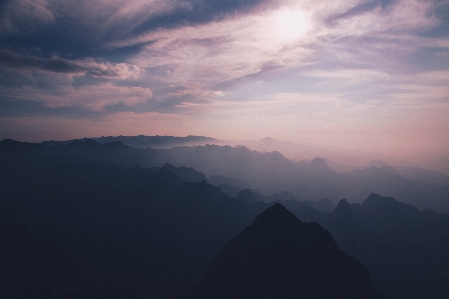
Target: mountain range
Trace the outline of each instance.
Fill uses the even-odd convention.
[[[192,166],[200,160],[177,166],[174,152],[186,162],[189,154],[204,151],[208,167],[213,168],[212,153],[216,154],[217,169],[223,168],[219,153],[225,153],[224,161],[243,164],[239,169],[245,172],[244,166],[265,162],[258,170],[266,170],[270,179],[277,173],[282,177],[287,177],[283,167],[305,170],[301,179],[317,178],[316,186],[329,190],[333,182],[322,178],[333,173],[322,158],[309,163],[297,164],[277,153],[259,153],[243,148],[204,146],[163,150],[133,148],[117,142],[100,144],[93,140],[79,141],[47,147],[42,145],[5,140],[0,142],[0,219],[3,236],[1,240],[0,295],[17,293],[17,299],[33,292],[60,298],[173,298],[189,291],[207,278],[220,252],[261,214],[276,203],[282,204],[305,224],[313,221],[329,232],[337,245],[346,255],[353,256],[369,270],[375,288],[393,298],[445,298],[449,291],[445,282],[449,280],[449,217],[447,213],[418,208],[410,203],[401,202],[394,198],[368,193],[352,202],[348,200],[340,200],[335,208],[330,199],[306,200],[287,190],[267,195],[256,189],[244,189],[247,185],[240,177],[224,174],[214,177]],[[220,189],[223,184],[240,184],[237,196],[229,196]],[[368,174],[377,173],[379,181],[384,182],[382,169],[373,167],[360,182],[374,178]],[[70,275],[62,270],[69,264]],[[293,218],[282,212],[280,218]],[[401,178],[410,184],[415,182]]]
[[[177,167],[190,167],[204,174],[213,181],[215,177],[228,178],[226,184],[223,180],[218,184],[215,180],[214,185],[230,185],[221,187],[227,194],[234,196],[240,191],[247,188],[258,190],[267,195],[279,194],[288,191],[298,200],[316,201],[327,197],[336,204],[342,197],[351,202],[361,202],[368,194],[375,193],[393,197],[399,201],[415,205],[421,209],[429,208],[439,212],[449,212],[449,176],[425,169],[409,167],[400,167],[396,168],[382,161],[373,161],[364,168],[341,173],[331,169],[323,158],[315,158],[309,162],[305,161],[300,162],[288,159],[278,152],[258,152],[242,146],[233,147],[208,144],[203,146],[179,146],[166,149],[138,148],[127,146],[118,141],[102,144],[92,139],[61,143],[51,143],[52,147],[46,147],[42,146],[42,150],[57,152],[100,163],[104,165],[116,165],[124,167],[132,167],[138,165],[142,167],[162,167],[166,162]],[[228,186],[241,188],[236,189]]]

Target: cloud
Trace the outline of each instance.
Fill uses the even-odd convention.
[[[325,79],[336,79],[341,80],[340,84],[353,84],[360,83],[373,82],[381,80],[388,80],[392,77],[387,73],[378,70],[366,69],[354,69],[344,68],[346,69],[328,70],[319,70],[308,72],[305,75],[307,76],[320,78]]]
[[[31,100],[43,103],[47,107],[80,107],[87,108],[94,111],[103,111],[108,107],[119,104],[129,107],[144,103],[153,97],[153,92],[148,88],[120,86],[115,86],[110,83],[106,83],[93,86],[84,85],[80,87],[68,86],[63,86],[56,90],[49,91],[29,86],[25,86],[20,88],[0,88],[0,92],[4,98],[24,100]]]
[[[70,33],[72,37],[78,40],[84,39],[98,46],[104,42],[135,35],[161,28],[172,28],[182,26],[186,24],[201,24],[240,11],[246,11],[266,0],[249,0],[245,1],[235,0],[224,1],[218,0],[149,0],[137,0],[133,1],[119,0],[100,0],[96,1],[84,0],[71,1],[59,0],[18,0],[16,1],[4,1],[0,17],[0,36],[17,35],[24,35],[34,33],[42,33],[41,29],[58,39],[65,39],[64,34]],[[49,23],[58,26],[56,31],[54,27],[47,31]]]
[[[54,23],[55,19],[53,13],[48,9],[48,0],[16,0],[2,3],[3,9],[0,13],[0,37],[11,34],[22,34],[34,31],[37,25],[44,25],[50,23]]]
[[[212,96],[223,96],[223,92],[219,91],[215,91],[209,90],[203,87],[200,83],[196,82],[191,82],[187,83],[183,83],[179,86],[177,87],[175,91],[171,92],[170,93],[171,96],[179,97],[188,96],[203,97]]]
[[[125,79],[138,77],[143,71],[140,67],[131,64],[123,63],[112,64],[108,62],[96,61],[92,58],[87,58],[79,60],[71,60],[65,59],[55,56],[48,59],[25,55],[21,55],[7,51],[0,51],[0,62],[2,66],[17,69],[37,69],[54,73],[61,73],[73,76],[83,76],[87,75],[99,78],[114,79]]]
[[[308,29],[307,16],[299,10],[293,11],[278,10],[254,16],[249,15],[218,21],[196,26],[188,26],[179,28],[158,30],[134,39],[122,41],[110,46],[117,47],[147,43],[136,57],[131,59],[132,63],[149,68],[162,68],[167,71],[167,75],[180,81],[187,81],[198,80],[206,84],[216,83],[243,77],[263,70],[296,64],[310,51],[306,47],[295,47],[295,42],[300,39]],[[292,23],[291,32],[284,32],[285,27],[289,25],[283,23],[286,15]],[[287,16],[291,12],[294,16]]]
[[[206,23],[185,25],[172,28],[162,28],[128,38],[111,42],[107,45],[112,49],[140,45],[141,51],[129,60],[134,64],[157,70],[171,81],[176,80],[181,82],[198,80],[204,84],[216,84],[274,70],[296,68],[310,64],[322,64],[327,62],[352,64],[352,68],[367,68],[367,64],[372,64],[373,68],[386,67],[399,56],[433,43],[444,45],[448,41],[425,38],[416,34],[416,30],[425,30],[435,26],[440,22],[431,12],[431,3],[414,0],[403,0],[392,2],[375,2],[371,4],[361,1],[323,1],[305,2],[286,1],[281,4],[275,3],[260,10],[232,15]],[[387,54],[392,54],[391,60]],[[333,18],[332,22],[325,21]]]
[[[405,107],[405,106],[409,109],[414,108],[422,112],[422,110],[437,105],[438,108],[434,110],[439,114],[449,112],[449,71],[445,70],[440,71],[431,71],[404,77],[394,85],[395,89],[392,90],[391,95],[400,103]]]

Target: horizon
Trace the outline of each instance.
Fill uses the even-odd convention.
[[[43,142],[63,142],[81,140],[95,140],[103,138],[136,137],[172,137],[177,138],[200,137],[213,139],[217,143],[199,142],[193,141],[189,143],[170,144],[160,147],[156,146],[155,149],[166,149],[179,146],[202,146],[209,145],[239,147],[243,146],[251,150],[262,152],[278,152],[288,159],[299,162],[304,161],[308,163],[317,158],[324,159],[330,168],[338,172],[348,172],[357,169],[364,169],[369,168],[372,163],[376,164],[390,166],[399,169],[402,167],[416,167],[438,172],[445,175],[449,176],[449,169],[446,173],[444,168],[434,168],[430,165],[424,165],[414,164],[413,161],[408,161],[390,156],[379,157],[374,154],[369,154],[362,152],[349,152],[341,148],[334,148],[330,149],[311,144],[299,143],[292,141],[276,139],[268,136],[258,140],[223,140],[212,137],[214,136],[192,135],[183,136],[163,135],[118,135],[96,136],[86,136],[79,138],[55,140],[51,139],[34,141],[23,141],[12,139],[21,142],[29,142],[39,144]],[[7,138],[0,141],[6,140]]]
[[[0,8],[0,140],[8,138],[20,141],[66,140],[96,136],[134,136],[138,135],[207,136],[221,140],[256,141],[267,137],[336,152],[371,160],[380,159],[393,164],[410,164],[449,174],[449,15],[448,1],[389,0],[324,2],[320,1],[232,0],[225,3],[218,1],[107,1],[95,2],[83,0],[75,4],[60,0],[21,1],[5,1]]]

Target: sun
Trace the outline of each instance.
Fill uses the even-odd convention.
[[[297,9],[295,10],[285,8],[275,12],[272,16],[273,23],[273,29],[276,35],[283,41],[290,42],[300,38],[307,32],[309,25],[308,19],[306,15],[303,11]]]

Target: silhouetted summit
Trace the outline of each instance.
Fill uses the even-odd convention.
[[[336,208],[335,209],[335,210],[340,211],[345,211],[349,209],[349,204],[347,200],[345,199],[341,199],[338,203]]]
[[[0,142],[0,153],[2,154],[6,154],[10,152],[18,153],[19,152],[24,152],[33,150],[37,150],[41,148],[41,146],[35,143],[21,142],[10,139],[5,139],[1,141]]]
[[[358,262],[355,258],[349,257],[339,249],[329,233],[316,223],[304,223],[280,204],[275,204],[260,214],[249,227],[244,230],[234,239],[227,243],[212,264],[204,281],[193,288],[183,298],[219,298],[223,299],[252,298],[256,299],[269,298],[280,298],[284,299],[295,298],[382,298],[374,288],[368,270]]]

